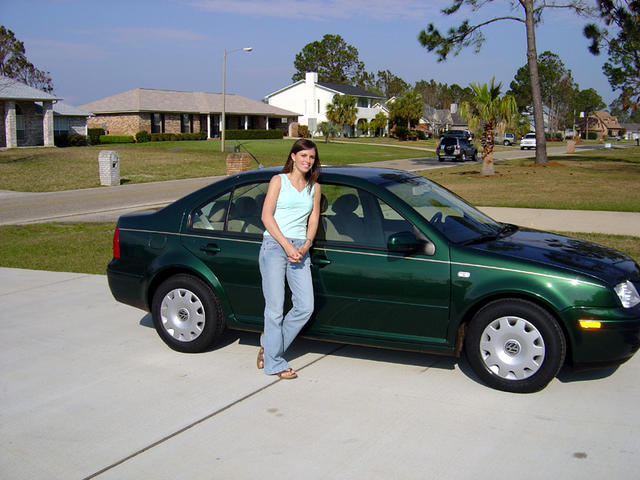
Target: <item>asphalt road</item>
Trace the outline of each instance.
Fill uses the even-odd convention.
[[[506,479],[611,479],[636,477],[640,450],[640,416],[636,413],[640,399],[640,359],[638,355],[619,368],[578,373],[566,369],[541,392],[520,396],[492,390],[480,383],[463,360],[442,357],[302,340],[295,341],[288,357],[300,376],[295,381],[275,380],[255,369],[258,334],[227,332],[218,348],[200,355],[179,354],[166,347],[157,336],[147,313],[114,302],[104,276],[0,268],[0,336],[4,342],[0,354],[0,478],[13,480],[124,479],[264,479],[402,479],[431,480]]]

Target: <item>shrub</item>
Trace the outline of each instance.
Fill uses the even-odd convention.
[[[282,139],[284,135],[284,131],[275,129],[265,130],[259,129],[257,130],[226,130],[225,133],[226,139],[231,140],[239,140],[262,139]]]
[[[150,135],[147,131],[143,130],[138,132],[137,132],[135,136],[137,144],[138,143],[142,143],[149,142],[150,140]]]
[[[426,140],[427,138],[427,136],[425,132],[421,130],[416,130],[415,132],[417,136],[417,139],[422,140]]]
[[[128,143],[134,143],[134,137],[130,135],[101,135],[99,138],[101,144],[107,144]]]
[[[87,144],[87,139],[84,135],[76,134],[62,134],[54,136],[54,144],[58,147],[84,146],[88,145]]]
[[[589,133],[588,131],[588,139],[591,140],[596,140],[597,138],[597,132],[590,131]],[[584,139],[585,139],[586,132],[581,132],[581,138]]]
[[[196,132],[194,133],[153,133],[149,134],[149,139],[151,142],[170,141],[200,140],[206,140],[207,132]]]
[[[408,128],[403,126],[396,126],[395,131],[395,137],[399,139],[400,140],[406,140],[408,136],[409,132]]]
[[[104,134],[104,130],[101,128],[88,128],[87,131],[88,141],[90,145],[96,145],[100,144],[100,136]]]
[[[407,140],[410,140],[415,141],[418,139],[418,135],[416,131],[408,131],[407,136]]]
[[[310,138],[311,135],[309,130],[308,126],[304,125],[299,125],[298,130],[298,136],[302,138]]]

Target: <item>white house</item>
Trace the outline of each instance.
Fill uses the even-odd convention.
[[[311,132],[315,132],[318,124],[328,120],[326,116],[327,105],[331,103],[335,95],[350,95],[356,97],[357,112],[356,119],[356,125],[363,120],[370,121],[380,112],[385,110],[381,107],[384,103],[384,96],[353,86],[329,82],[319,82],[317,72],[307,72],[305,80],[298,81],[265,96],[266,103],[284,109],[296,112],[304,112],[298,118],[299,124],[308,126]],[[344,131],[348,135],[354,135],[362,132],[351,127]]]

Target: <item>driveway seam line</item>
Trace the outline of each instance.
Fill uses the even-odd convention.
[[[82,480],[89,480],[97,477],[118,466],[123,464],[139,455],[148,451],[210,419],[240,403],[254,396],[283,380],[279,378],[268,384],[238,399],[203,417],[160,439],[140,449],[116,462],[115,462],[92,474],[83,478]],[[312,365],[341,349],[346,347],[346,345],[338,345],[337,347],[323,355],[296,370],[300,371],[307,367]]]
[[[27,290],[22,289],[20,290],[12,291],[4,293],[0,293],[0,297],[11,295],[28,291],[42,288],[69,282],[81,279],[92,275],[94,274],[88,274],[78,273],[79,276],[67,279],[49,283],[45,283],[35,286],[34,286]],[[8,268],[15,268],[13,267],[5,267]]]

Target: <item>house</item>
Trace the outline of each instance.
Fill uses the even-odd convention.
[[[62,102],[57,102],[53,104],[54,124],[54,137],[65,134],[70,135],[80,135],[87,136],[87,119],[92,114]],[[42,106],[36,103],[36,112],[42,114]]]
[[[621,129],[624,132],[621,132],[624,139],[629,140],[635,140],[640,138],[640,123],[620,123]]]
[[[54,103],[60,100],[57,96],[44,92],[11,78],[0,75],[0,111],[3,121],[0,127],[0,147],[14,148],[20,146],[54,146]]]
[[[137,88],[84,104],[78,107],[94,114],[88,121],[89,128],[103,128],[108,135],[133,135],[142,130],[152,133],[191,133],[205,131],[208,138],[217,137],[221,129],[221,119],[223,94],[213,93]],[[280,129],[287,132],[290,124],[296,121],[298,113],[273,106],[238,95],[225,94],[225,129]]]
[[[430,127],[425,131],[429,131],[432,133],[441,133],[439,132],[455,129],[464,130],[468,130],[468,123],[457,114],[449,109],[436,109],[427,104],[424,104],[423,115],[417,128],[424,130],[426,129],[420,125],[426,124]]]
[[[576,125],[576,129],[579,135],[585,132],[596,132],[598,140],[606,136],[618,136],[621,129],[622,128],[618,121],[617,117],[611,115],[605,111],[597,111],[588,115],[587,119],[583,118],[579,119]]]
[[[358,124],[362,125],[364,121],[368,122],[375,118],[376,114],[384,110],[380,106],[384,104],[384,96],[354,86],[330,82],[319,82],[317,72],[307,72],[304,80],[300,80],[265,96],[265,100],[269,105],[290,110],[301,112],[297,120],[299,124],[308,126],[310,131],[315,132],[318,124],[328,120],[326,113],[328,104],[332,103],[335,95],[349,95],[356,98],[357,113],[355,126],[345,127],[345,134],[353,136],[363,129],[357,129]]]

